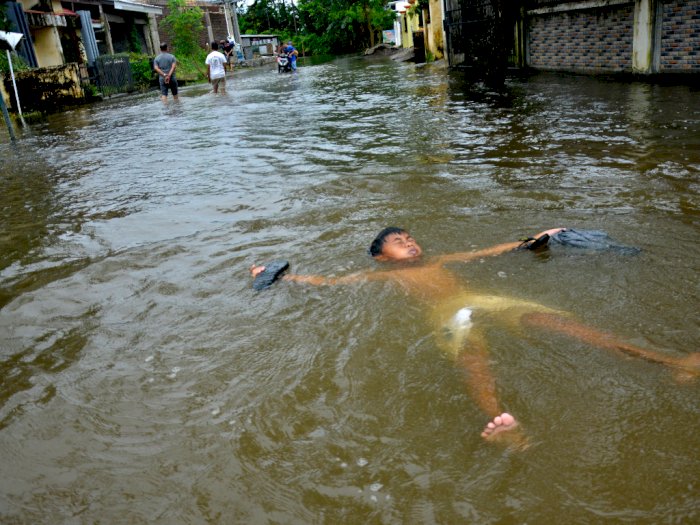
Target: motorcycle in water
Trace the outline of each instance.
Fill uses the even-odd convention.
[[[277,56],[278,73],[290,72],[292,71],[291,66],[291,60],[287,54],[281,54]]]

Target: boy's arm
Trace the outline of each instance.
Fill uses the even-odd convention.
[[[317,286],[324,286],[342,284],[348,284],[362,280],[362,274],[352,274],[347,276],[336,278],[317,275],[286,274],[280,279],[287,281],[309,284]]]
[[[495,256],[512,251],[520,247],[524,243],[521,241],[516,241],[497,245],[487,248],[471,252],[463,252],[445,255],[438,257],[439,263],[454,262],[467,262],[481,258]],[[554,228],[538,233],[533,239],[538,239],[545,235],[552,235],[561,231],[565,230],[565,228]]]
[[[350,284],[362,281],[373,280],[382,280],[388,278],[388,272],[357,272],[343,277],[329,277],[317,275],[284,274],[280,279],[282,280],[319,286]],[[265,266],[254,266],[251,267],[250,272],[253,278],[265,270]]]

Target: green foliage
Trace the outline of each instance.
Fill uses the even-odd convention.
[[[6,14],[7,4],[8,3],[4,2],[0,3],[0,31],[12,31],[11,25],[12,25]]]
[[[150,86],[152,82],[156,77],[152,64],[152,57],[143,54],[135,53],[129,53],[129,61],[135,85],[140,88],[146,88]]]
[[[24,59],[14,51],[11,52],[12,67],[14,71],[18,71],[23,70],[30,69]],[[5,73],[5,72],[9,73],[10,70],[9,65],[7,58],[7,53],[4,51],[0,51],[0,72]]]
[[[92,100],[100,98],[100,92],[98,88],[93,84],[86,84],[82,86],[88,100]]]
[[[293,40],[296,48],[307,54],[344,53],[357,52],[380,41],[381,30],[391,27],[396,14],[385,6],[387,0],[298,0],[295,7],[289,0],[259,0],[247,9],[239,8],[239,24],[243,33],[275,33],[287,40]]]
[[[298,28],[298,14],[293,4],[283,0],[257,0],[254,4],[244,9],[239,9],[239,26],[242,34],[263,34],[296,33]]]
[[[141,41],[139,37],[139,32],[136,24],[132,24],[128,37],[129,50],[133,53],[141,53]]]
[[[185,79],[195,81],[206,79],[206,67],[204,64],[207,54],[208,54],[206,50],[199,48],[193,54],[189,55],[177,56],[177,64],[176,75],[178,79]]]
[[[301,24],[305,32],[324,36],[329,45],[331,51],[335,53],[347,53],[361,50],[380,41],[379,36],[382,30],[391,26],[395,17],[395,13],[385,7],[385,0],[299,0],[298,7]]]
[[[197,52],[199,48],[197,37],[204,29],[203,20],[203,11],[198,7],[191,7],[186,5],[186,0],[168,0],[169,15],[164,18],[163,22],[163,26],[172,36],[172,49],[180,58],[186,56],[191,56]]]

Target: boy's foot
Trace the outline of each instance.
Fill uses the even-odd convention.
[[[490,422],[486,426],[481,434],[482,437],[486,439],[491,439],[504,432],[509,431],[517,427],[518,423],[513,416],[507,413],[504,413],[499,416],[497,416]]]
[[[681,369],[676,371],[676,379],[680,382],[687,382],[697,378],[700,373],[700,353],[696,352],[685,357],[677,359],[673,366]]]

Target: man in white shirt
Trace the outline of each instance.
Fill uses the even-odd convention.
[[[213,85],[213,91],[215,94],[219,92],[219,87],[221,87],[221,92],[225,94],[226,90],[225,83],[226,83],[225,74],[226,57],[222,53],[218,51],[219,45],[215,40],[211,44],[212,50],[206,58],[205,62],[207,66],[207,75],[208,81]]]

